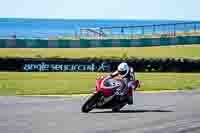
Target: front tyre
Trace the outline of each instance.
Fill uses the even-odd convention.
[[[91,111],[95,106],[98,100],[98,95],[99,97],[98,93],[94,93],[83,105],[81,109],[81,110],[83,113],[87,113]]]

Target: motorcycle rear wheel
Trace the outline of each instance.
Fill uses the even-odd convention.
[[[116,107],[112,108],[112,112],[120,112],[120,108],[121,109],[127,104],[125,103],[123,104],[122,104]]]

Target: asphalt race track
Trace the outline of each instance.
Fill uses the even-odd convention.
[[[135,105],[124,107],[122,111],[118,113],[113,113],[109,110],[94,110],[90,113],[86,114],[80,112],[80,107],[86,97],[16,97],[14,96],[10,97],[0,96],[0,133],[112,133],[110,132],[119,133],[200,133],[200,91],[190,91],[188,92],[166,93],[148,94],[136,93],[134,100]]]

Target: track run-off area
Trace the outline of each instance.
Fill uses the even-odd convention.
[[[54,97],[46,96],[0,96],[0,133],[57,133],[112,133],[110,132],[119,133],[192,133],[200,133],[200,108],[199,104],[200,98],[200,90],[195,90],[193,91],[181,91],[175,92],[153,93],[144,93],[136,92],[134,96],[134,105],[128,106],[130,105],[125,106],[120,112],[114,113],[109,110],[94,110],[89,113],[81,113],[80,107],[89,96],[52,96]]]

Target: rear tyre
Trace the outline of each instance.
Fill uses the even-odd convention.
[[[120,108],[114,108],[113,107],[112,112],[120,112]]]
[[[87,113],[91,111],[95,106],[97,102],[98,98],[98,93],[94,93],[83,105],[81,109],[81,110],[83,113]]]
[[[120,108],[121,109],[127,104],[123,103],[125,104],[118,105],[117,107],[112,108],[112,111],[115,112],[120,112]]]

